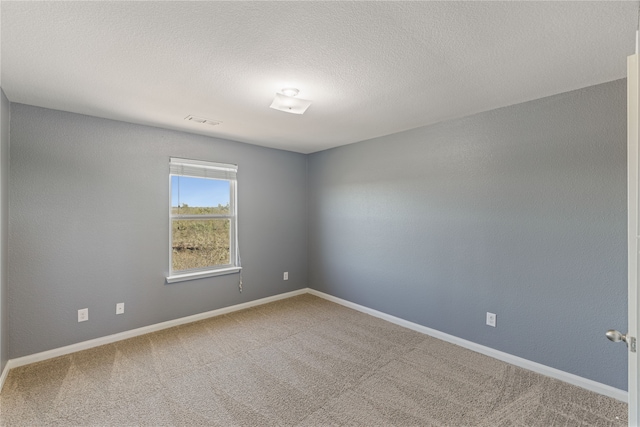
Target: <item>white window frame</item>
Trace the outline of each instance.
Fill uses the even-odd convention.
[[[171,283],[216,276],[237,273],[241,271],[237,240],[238,235],[237,206],[237,165],[170,157],[169,187],[170,191],[169,202],[169,273],[166,279],[167,283]],[[173,252],[172,248],[173,242],[173,219],[230,219],[230,263],[228,264],[185,270],[174,271],[172,260]],[[207,179],[216,179],[230,181],[230,214],[224,214],[188,215],[174,214],[171,206],[172,182],[172,176],[186,176]]]

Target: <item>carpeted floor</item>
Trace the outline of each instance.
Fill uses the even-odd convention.
[[[0,426],[70,425],[121,426],[129,425],[238,426],[607,426],[626,425],[627,411],[626,404],[499,361],[358,312],[310,295],[305,295],[103,346],[12,370],[0,396]]]

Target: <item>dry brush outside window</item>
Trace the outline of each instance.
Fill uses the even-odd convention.
[[[175,158],[170,158],[170,246],[170,272],[167,281],[172,282],[235,272],[239,271],[237,245],[237,208],[236,203],[237,165]]]

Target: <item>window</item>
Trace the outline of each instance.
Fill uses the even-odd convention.
[[[170,271],[167,279],[168,283],[232,273],[240,271],[237,243],[236,165],[224,164],[175,158],[170,158]]]

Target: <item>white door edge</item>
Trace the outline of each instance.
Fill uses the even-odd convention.
[[[628,57],[627,65],[628,70],[627,87],[627,135],[628,139],[627,143],[628,223],[628,327],[627,336],[636,337],[639,329],[637,312],[638,306],[638,259],[640,255],[638,251],[638,233],[639,215],[638,202],[639,198],[638,171],[638,142],[640,121],[639,108],[640,89],[639,60],[639,55],[637,54]],[[628,396],[629,426],[636,426],[640,425],[640,418],[638,412],[639,403],[638,376],[638,359],[637,352],[628,352]]]

